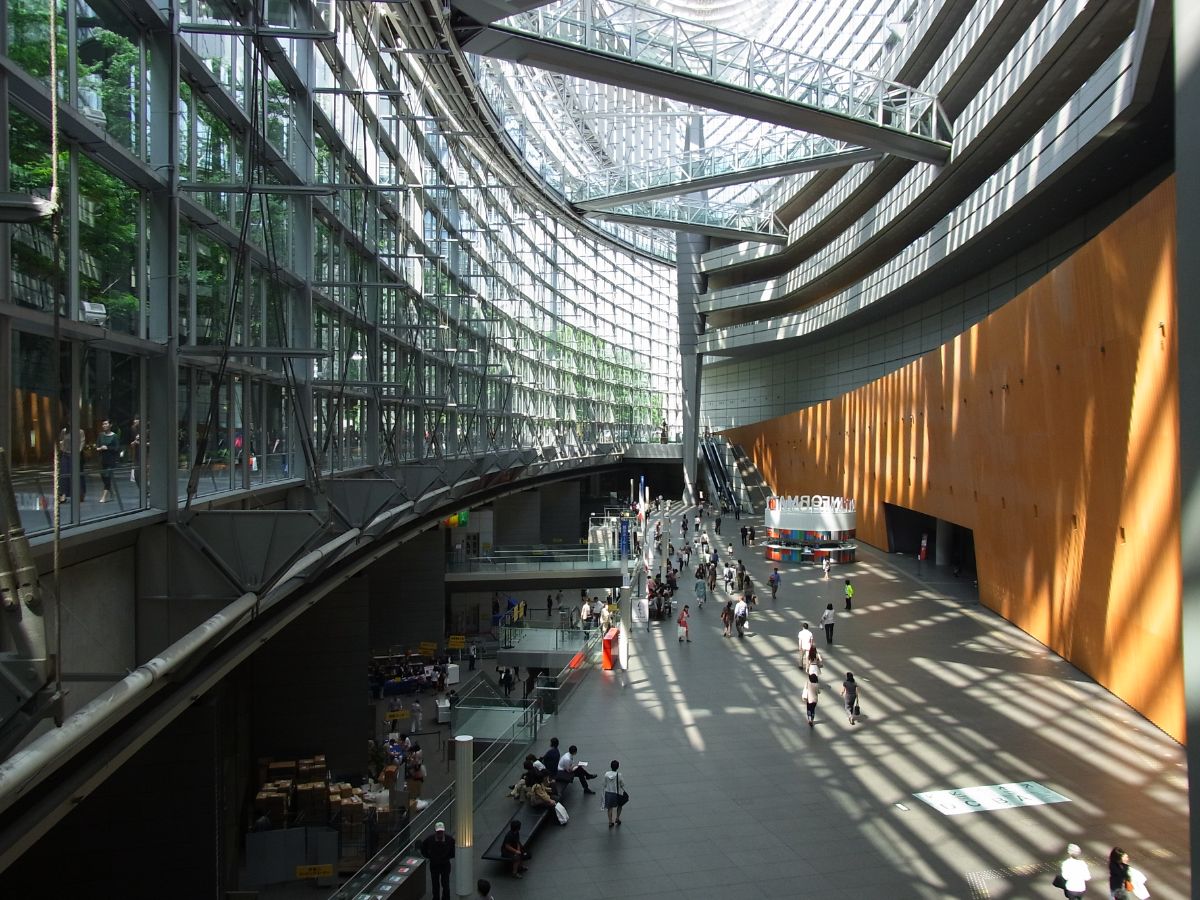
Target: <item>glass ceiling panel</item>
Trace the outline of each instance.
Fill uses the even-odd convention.
[[[696,108],[667,99],[498,60],[474,58],[480,85],[513,141],[549,185],[565,195],[567,186],[616,167],[661,165],[694,149],[686,140],[690,123],[693,135],[702,134],[703,146],[786,140],[793,132],[758,121]],[[940,5],[943,0],[804,0],[648,0],[644,7],[664,16],[674,16],[843,66],[884,75],[896,67],[889,55],[907,25],[924,7]],[[704,196],[713,204],[776,209],[812,175],[808,173],[709,190]],[[648,228],[644,240],[659,248],[674,244],[668,233]],[[624,237],[639,229],[635,226],[622,226]],[[549,13],[563,4],[554,3],[542,8]]]

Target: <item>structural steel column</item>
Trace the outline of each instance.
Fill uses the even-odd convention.
[[[1200,869],[1200,390],[1200,360],[1192,350],[1200,339],[1200,312],[1195,285],[1200,283],[1200,258],[1191,250],[1200,244],[1200,214],[1195,203],[1200,194],[1200,162],[1194,150],[1200,140],[1200,4],[1189,2],[1174,3],[1176,180],[1177,307],[1179,362],[1180,472],[1181,484],[1182,641],[1187,733],[1187,755],[1189,774],[1190,846],[1193,873]]]
[[[701,329],[698,302],[704,291],[705,283],[700,268],[700,256],[709,249],[709,238],[694,233],[676,232],[677,261],[677,310],[681,372],[681,399],[683,462],[685,485],[685,503],[689,494],[694,501],[698,487],[697,449],[699,430],[699,412],[702,359],[697,353],[698,337]],[[703,118],[695,115],[689,122],[685,150],[702,149],[704,145]]]

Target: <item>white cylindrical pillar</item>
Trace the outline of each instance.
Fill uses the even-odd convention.
[[[475,893],[473,822],[473,737],[469,735],[458,735],[454,738],[455,760],[455,784],[454,821],[456,845],[455,859],[456,891],[460,898],[471,897]]]

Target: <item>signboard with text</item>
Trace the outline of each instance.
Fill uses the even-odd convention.
[[[798,495],[785,497],[773,496],[768,499],[764,522],[766,528],[782,531],[809,532],[854,532],[856,528],[856,503],[853,498],[825,495]]]

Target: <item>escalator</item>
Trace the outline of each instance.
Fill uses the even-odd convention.
[[[708,469],[710,482],[722,507],[732,511],[737,511],[739,506],[726,472],[720,460],[716,447],[711,439],[701,440],[701,446]]]
[[[742,494],[753,513],[762,513],[766,508],[769,499],[772,495],[772,491],[757,467],[747,454],[741,445],[729,444],[734,464],[741,482]]]

